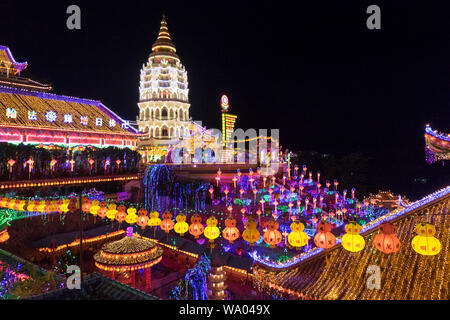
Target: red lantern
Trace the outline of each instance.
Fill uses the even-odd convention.
[[[174,228],[174,222],[172,219],[172,215],[171,213],[167,211],[168,212],[164,212],[162,216],[163,219],[160,226],[161,229],[168,233]]]
[[[149,214],[148,213],[148,211],[143,208],[141,208],[140,210],[139,208],[138,215],[138,216],[145,215]]]
[[[102,219],[104,219],[106,217],[107,207],[107,203],[105,202],[101,202],[100,205],[100,209],[98,211],[97,215]]]
[[[84,198],[83,200],[82,207],[82,211],[85,213],[89,213],[90,211],[92,201],[88,198]]]
[[[138,226],[139,225],[142,229],[146,229],[145,228],[147,225],[149,218],[147,215],[140,215],[137,220],[136,222]],[[117,214],[116,215],[117,217]]]
[[[127,215],[125,211],[126,211],[126,207],[123,205],[121,205],[117,207],[117,212],[115,216],[115,218],[119,223],[119,225],[124,221]]]
[[[204,228],[202,224],[201,223],[201,216],[198,214],[194,214],[191,218],[191,224],[189,227],[189,233],[195,237],[195,239],[198,239],[200,235],[204,232]]]
[[[385,223],[380,226],[380,233],[376,235],[374,239],[374,243],[376,248],[380,251],[386,254],[396,253],[400,248],[401,244],[399,239],[395,236],[395,226],[390,223]]]
[[[225,220],[225,224],[226,228],[224,229],[222,233],[224,238],[230,242],[231,243],[232,243],[238,238],[239,238],[240,234],[239,230],[236,227],[236,219],[230,216]]]
[[[282,238],[281,234],[278,230],[279,226],[278,222],[274,220],[272,220],[267,223],[267,230],[264,234],[263,238],[266,243],[270,245],[271,248],[275,248],[277,244],[281,242]]]
[[[314,242],[316,246],[324,249],[328,249],[334,246],[336,241],[336,240],[335,236],[331,233],[332,225],[324,221],[322,221],[318,223],[317,228],[317,232],[314,238]]]

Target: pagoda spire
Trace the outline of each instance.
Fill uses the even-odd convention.
[[[173,43],[172,42],[168,29],[165,14],[163,14],[161,22],[160,30],[156,41],[155,42],[152,47],[152,51],[155,52],[170,52],[175,53],[176,49]]]

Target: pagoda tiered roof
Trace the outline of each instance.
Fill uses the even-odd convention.
[[[7,46],[0,45],[0,73],[16,74],[20,74],[20,72],[26,68],[28,64],[25,62],[20,63],[15,60],[10,50]]]

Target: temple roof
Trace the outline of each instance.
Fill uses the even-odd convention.
[[[7,46],[0,45],[0,73],[14,74],[14,75],[19,73],[19,75],[21,71],[27,67],[27,62],[24,62],[20,63],[15,60],[10,50]]]
[[[167,23],[165,17],[165,15],[163,15],[162,19],[159,33],[157,39],[153,45],[152,46],[152,54],[150,55],[156,55],[160,53],[168,54],[173,56],[178,57],[176,54],[176,50],[175,46],[172,41],[168,30]]]
[[[0,127],[36,128],[53,129],[68,131],[91,132],[114,134],[133,134],[137,132],[129,126],[126,129],[122,127],[124,120],[98,101],[59,95],[16,88],[0,86]]]

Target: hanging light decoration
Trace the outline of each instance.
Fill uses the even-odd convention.
[[[189,233],[194,236],[195,239],[198,239],[200,235],[204,232],[204,228],[201,222],[201,216],[197,213],[191,217],[191,224],[189,227]]]
[[[395,226],[389,222],[381,224],[379,228],[381,232],[374,237],[374,242],[376,249],[386,254],[396,253],[400,248],[401,244],[400,241],[395,234]]]
[[[317,225],[317,232],[314,238],[314,242],[316,246],[324,249],[328,249],[334,246],[336,241],[336,240],[335,236],[331,233],[332,225],[324,221],[320,221]]]
[[[172,214],[168,211],[167,211],[163,213],[162,218],[163,218],[160,226],[162,230],[163,230],[168,234],[174,227],[174,223],[172,219]]]
[[[266,243],[270,245],[271,248],[275,248],[277,244],[281,242],[282,238],[281,234],[278,230],[279,226],[278,222],[274,220],[270,220],[267,224],[267,231],[264,233],[263,238]]]
[[[435,226],[427,223],[421,223],[415,226],[415,230],[417,234],[412,240],[412,247],[416,252],[420,254],[429,256],[436,255],[441,251],[441,245],[440,240],[434,237],[436,231]]]
[[[206,224],[207,222],[207,227],[205,228],[204,233],[205,237],[208,238],[212,249],[214,246],[214,240],[219,237],[220,233],[220,231],[218,227],[217,226],[218,222],[216,218],[213,216],[211,216],[207,219]]]
[[[245,224],[245,229],[243,232],[243,239],[247,242],[248,242],[250,246],[253,246],[256,241],[260,238],[260,234],[256,227],[257,227],[257,223],[252,217],[248,217],[248,218]]]
[[[288,241],[290,245],[298,249],[298,250],[302,247],[306,245],[308,242],[308,238],[307,234],[303,231],[304,229],[304,224],[297,220],[292,223],[291,223],[290,227],[292,231],[288,236]]]
[[[176,222],[174,226],[174,231],[180,235],[180,236],[184,236],[184,234],[188,231],[189,227],[188,223],[186,221],[186,215],[182,213],[178,214],[176,217],[177,224]]]
[[[342,237],[342,245],[347,251],[354,252],[358,252],[362,250],[365,246],[365,241],[363,237],[359,234],[362,228],[359,224],[353,221],[354,222],[349,222],[345,227],[346,234]]]
[[[225,221],[225,228],[222,232],[223,237],[227,240],[232,244],[235,240],[239,238],[240,234],[239,230],[236,226],[236,219],[235,219],[231,216],[229,216]],[[205,232],[206,234],[206,229]]]

